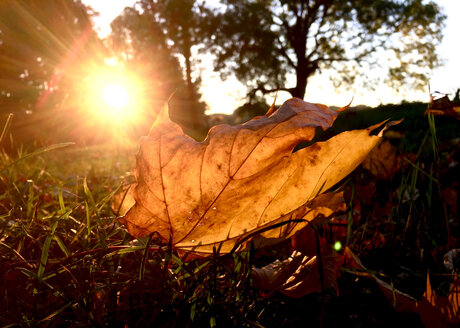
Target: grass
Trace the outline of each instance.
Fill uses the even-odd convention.
[[[101,146],[89,148],[77,148],[69,144],[60,144],[34,150],[19,149],[14,155],[0,153],[0,306],[0,327],[101,327],[290,327],[308,324],[314,326],[387,326],[395,322],[422,325],[417,316],[397,312],[385,298],[373,281],[358,277],[345,269],[339,280],[339,297],[328,291],[307,295],[295,300],[278,293],[264,293],[251,286],[251,266],[261,266],[282,257],[284,245],[268,250],[250,249],[241,253],[223,255],[215,253],[208,258],[188,260],[154,235],[134,240],[116,220],[117,214],[111,205],[113,196],[134,177],[128,172],[134,165],[135,145]],[[344,183],[348,204],[347,221],[342,242],[360,256],[368,268],[399,289],[420,299],[424,289],[427,270],[438,293],[445,294],[452,276],[442,265],[443,254],[452,248],[458,247],[459,225],[453,202],[446,199],[446,190],[457,190],[456,180],[452,178],[458,173],[459,149],[452,139],[459,136],[442,134],[444,130],[452,131],[452,123],[445,118],[419,117],[417,122],[423,129],[398,128],[406,137],[389,139],[395,148],[399,167],[390,180],[360,166]],[[0,142],[5,141],[5,126]]]
[[[125,172],[132,166],[132,159],[121,161],[125,156],[113,156],[123,151],[132,155],[133,151],[100,147],[89,149],[72,149],[72,145],[62,144],[30,152],[20,150],[15,159],[3,153],[1,158],[0,201],[0,245],[2,282],[1,287],[0,324],[8,326],[52,326],[57,323],[73,327],[86,326],[143,326],[193,323],[198,326],[216,326],[220,306],[231,303],[236,313],[245,309],[245,292],[249,285],[247,253],[221,257],[217,254],[210,259],[185,262],[167,245],[162,245],[155,236],[133,240],[116,220],[117,213],[111,207],[111,198],[122,186],[133,178]]]

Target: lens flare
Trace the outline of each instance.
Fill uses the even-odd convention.
[[[129,94],[126,88],[119,84],[109,84],[104,88],[103,97],[104,100],[107,105],[117,110],[121,109],[127,106],[129,102],[130,98]]]
[[[144,97],[142,84],[140,79],[133,74],[119,67],[111,65],[104,65],[104,66],[94,69],[87,78],[84,89],[84,106],[86,113],[88,113],[99,122],[107,124],[115,123],[119,125],[127,126],[127,124],[134,124],[142,120],[142,113],[144,105],[143,101]]]
[[[336,251],[340,251],[342,249],[342,245],[340,241],[336,241],[333,246],[334,250]]]

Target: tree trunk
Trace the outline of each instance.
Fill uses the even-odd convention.
[[[291,95],[298,98],[303,99],[305,95],[307,83],[307,77],[301,76],[301,74],[297,73],[296,80],[296,85],[292,90]]]
[[[296,86],[290,90],[291,95],[298,98],[303,99],[305,95],[307,86],[308,80],[319,68],[317,62],[313,61],[314,62],[309,62],[306,58],[302,58],[299,62],[296,69]]]
[[[196,95],[195,94],[195,89],[192,80],[191,75],[192,71],[191,64],[191,50],[189,46],[186,46],[183,53],[185,61],[186,75],[187,100],[188,100],[187,104],[189,109],[191,120],[191,126],[195,131],[199,128],[201,124],[200,120],[200,116],[198,112]]]
[[[303,99],[305,95],[306,90],[307,82],[309,75],[308,70],[306,70],[304,65],[303,67],[299,65],[297,69],[296,70],[296,85],[295,87],[291,89],[291,95],[298,98]]]

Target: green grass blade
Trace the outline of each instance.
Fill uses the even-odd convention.
[[[52,234],[48,235],[44,243],[42,250],[39,268],[38,267],[37,276],[40,280],[43,276],[48,259],[51,242],[53,238]]]
[[[60,248],[66,256],[67,257],[71,256],[70,255],[70,253],[65,245],[61,239],[56,235],[54,235],[53,238],[57,243]]]
[[[404,158],[404,160],[408,163],[417,171],[421,173],[427,177],[432,181],[436,183],[438,183],[438,180],[432,176],[433,175],[429,173],[424,170],[417,164],[417,165],[415,164],[407,158]]]
[[[87,237],[88,243],[91,239],[91,232],[92,228],[91,225],[91,221],[89,207],[88,203],[85,201],[86,218],[87,232]]]
[[[97,237],[101,246],[105,249],[107,249],[107,242],[106,244],[107,236],[104,227],[99,214],[99,210],[95,201],[92,193],[89,187],[88,188],[87,180],[88,179],[84,178],[83,183],[84,192],[86,196],[89,201],[91,206],[94,211],[94,213],[96,216],[97,224],[98,226],[96,230]],[[89,216],[88,210],[87,209],[87,219]],[[89,223],[89,218],[88,221]]]
[[[439,156],[438,151],[438,142],[436,134],[436,130],[435,119],[433,114],[428,114],[428,118],[429,130],[431,135],[431,139],[433,152],[434,159],[437,160]]]
[[[76,144],[72,142],[67,142],[69,143],[61,143],[43,147],[34,152],[24,155],[10,163],[0,169],[0,172],[4,172],[7,169],[15,165],[19,162],[28,158],[36,156],[53,150],[63,148],[72,145]]]
[[[83,184],[84,192],[87,197],[90,201],[91,206],[94,208],[96,208],[96,204],[93,196],[91,191],[88,186],[86,176],[83,180]]]
[[[54,238],[54,234],[59,222],[59,218],[57,218],[55,222],[52,224],[50,233],[47,237],[45,241],[43,246],[40,260],[40,264],[37,273],[38,279],[42,279],[45,269],[46,265],[48,261],[49,253],[51,242]]]
[[[60,207],[62,213],[64,213],[66,210],[64,202],[62,193],[62,189],[59,189],[58,194],[59,203]]]
[[[8,116],[3,128],[2,132],[0,136],[0,146],[2,145],[3,141],[5,138],[8,132],[11,125],[12,120],[14,115],[11,112]]]
[[[145,264],[147,260],[148,255],[148,251],[151,240],[152,240],[153,235],[152,233],[149,237],[144,249],[143,255],[141,263],[139,270],[139,280],[143,280],[144,275],[145,271]]]
[[[63,311],[72,305],[72,302],[70,302],[68,303],[57,310],[53,312],[38,322],[39,323],[43,323],[50,320],[54,317],[56,316]]]
[[[117,250],[116,251],[117,254],[126,254],[134,252],[145,249],[145,247],[143,246],[132,246],[123,249]]]

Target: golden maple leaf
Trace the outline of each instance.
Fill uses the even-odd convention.
[[[153,125],[148,136],[141,138],[136,168],[137,183],[133,192],[135,203],[121,220],[133,236],[137,237],[156,232],[176,248],[210,253],[217,245],[221,252],[229,252],[241,241],[261,232],[265,238],[288,238],[326,208],[324,205],[313,206],[315,198],[342,179],[357,167],[381,138],[369,134],[373,128],[343,132],[323,142],[317,142],[297,151],[292,152],[297,144],[312,141],[318,126],[324,130],[331,127],[338,114],[324,105],[307,103],[295,97],[285,102],[277,111],[270,109],[267,115],[255,118],[238,126],[220,125],[211,128],[204,142],[197,142],[183,133],[179,126],[169,119],[167,106],[162,110]]]

